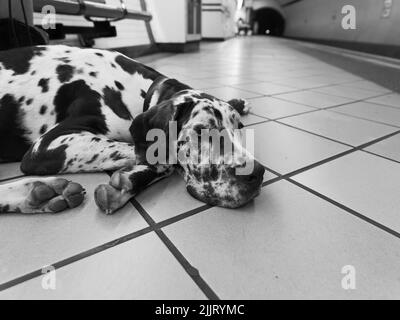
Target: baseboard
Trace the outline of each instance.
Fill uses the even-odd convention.
[[[165,52],[182,53],[196,52],[200,50],[200,41],[190,41],[192,42],[180,43],[157,43],[157,46],[161,52]]]
[[[400,46],[393,45],[377,44],[361,42],[354,42],[337,40],[333,40],[317,39],[309,38],[295,37],[285,36],[286,38],[304,41],[323,44],[353,50],[379,55],[400,59]]]

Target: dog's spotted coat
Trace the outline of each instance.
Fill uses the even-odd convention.
[[[235,176],[234,169],[243,165],[243,161],[252,160],[250,155],[229,166],[222,163],[208,166],[191,164],[154,166],[147,164],[145,156],[148,145],[146,135],[149,130],[155,128],[167,130],[169,121],[176,121],[178,125],[178,146],[183,150],[190,147],[191,141],[183,139],[183,131],[200,135],[201,129],[226,129],[234,140],[233,130],[241,127],[240,115],[247,111],[243,100],[222,101],[165,76],[150,68],[116,52],[93,49],[84,49],[58,45],[23,48],[0,52],[0,162],[21,161],[21,170],[28,175],[45,176],[66,173],[114,171],[109,184],[99,186],[95,193],[96,204],[108,213],[113,213],[124,205],[135,195],[149,185],[178,169],[183,174],[189,193],[208,204],[234,208],[245,204],[258,194],[264,170],[257,162],[253,174],[246,177]],[[20,212],[24,213],[57,212],[80,205],[84,198],[84,189],[78,185],[60,178],[27,178],[8,184],[0,184],[0,212]]]

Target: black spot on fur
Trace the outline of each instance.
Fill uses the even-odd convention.
[[[144,100],[145,99],[147,94],[142,88],[141,92],[141,96]]]
[[[88,62],[85,62],[86,65],[89,66],[93,67],[94,65]]]
[[[67,64],[71,62],[71,59],[67,57],[59,57],[61,58],[57,58],[53,59],[55,60],[63,62]]]
[[[157,78],[161,76],[161,74],[149,67],[139,63],[133,60],[121,55],[118,55],[115,60],[118,65],[126,72],[132,75],[136,73],[138,73],[142,75],[145,79],[150,79],[154,81]]]
[[[98,73],[96,72],[91,72],[88,74],[92,77],[96,78]]]
[[[63,121],[68,118],[72,118],[73,127],[76,127],[80,123],[81,131],[88,131],[95,134],[99,133],[104,134],[108,132],[108,129],[106,125],[104,116],[101,111],[100,94],[93,90],[86,84],[84,80],[79,80],[66,84],[62,85],[59,89],[55,97],[54,101],[56,116],[56,121],[59,122]]]
[[[121,92],[115,90],[107,86],[107,87],[103,89],[104,99],[105,104],[111,108],[115,114],[116,114],[120,117],[127,120],[131,120],[132,118],[130,113],[129,112],[127,107],[122,100],[121,93]]]
[[[62,83],[70,81],[74,75],[75,69],[73,66],[66,64],[61,64],[63,65],[58,65],[56,69],[56,72],[58,76],[59,81]]]
[[[98,52],[95,53],[97,56],[104,57],[104,55],[102,53]]]
[[[92,160],[87,161],[86,164],[91,164],[97,160],[99,156],[100,155],[96,154],[90,159]]]
[[[47,106],[46,105],[42,105],[39,112],[42,116],[43,115],[45,114],[47,110]]]
[[[116,65],[113,63],[111,63],[111,67],[114,68],[116,68]]]
[[[34,75],[36,74],[36,71],[34,70],[29,74]]]
[[[18,101],[18,103],[23,103],[25,100],[25,96],[21,96]]]
[[[26,106],[27,104],[28,106],[32,104],[33,100],[31,97],[30,100],[29,98],[26,102]]]
[[[44,135],[42,134],[46,133],[48,127],[45,123],[41,128],[39,133],[41,134],[39,135]]]
[[[42,93],[48,92],[49,90],[49,80],[51,79],[47,78],[43,78],[39,80],[38,85],[39,86],[42,88]]]
[[[124,90],[125,88],[119,81],[115,81],[115,83],[116,87],[120,90]]]
[[[25,152],[29,149],[30,142],[25,139],[23,135],[27,133],[21,124],[21,117],[23,116],[23,112],[20,108],[21,104],[17,102],[13,95],[7,94],[0,99],[0,158],[4,160],[13,161],[20,161]]]
[[[102,140],[100,138],[96,137],[94,137],[94,139],[93,137],[91,141],[94,142],[99,142]]]
[[[5,69],[14,71],[14,75],[18,75],[27,73],[30,67],[32,58],[36,56],[41,56],[46,47],[24,47],[22,48],[18,48],[10,50],[2,51],[0,53],[0,61],[3,65]]]

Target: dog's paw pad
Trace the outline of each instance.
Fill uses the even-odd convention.
[[[85,196],[85,191],[81,185],[64,179],[58,179],[58,178],[51,181],[36,181],[31,184],[26,203],[26,212],[48,212],[57,213],[69,209],[77,207],[83,203]]]

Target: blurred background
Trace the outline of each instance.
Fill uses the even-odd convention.
[[[244,36],[258,35],[293,38],[312,41],[394,57],[400,57],[399,45],[400,41],[400,1],[394,0],[239,0],[95,0],[88,1],[76,0],[0,0],[0,29],[2,49],[30,44],[53,43],[64,43],[81,46],[119,49],[134,56],[162,51],[173,52],[187,52],[199,50],[201,40],[224,41],[237,35]],[[343,28],[342,21],[346,14],[341,10],[349,4],[354,8],[355,28]],[[32,35],[28,35],[25,24],[36,28],[31,30]]]

